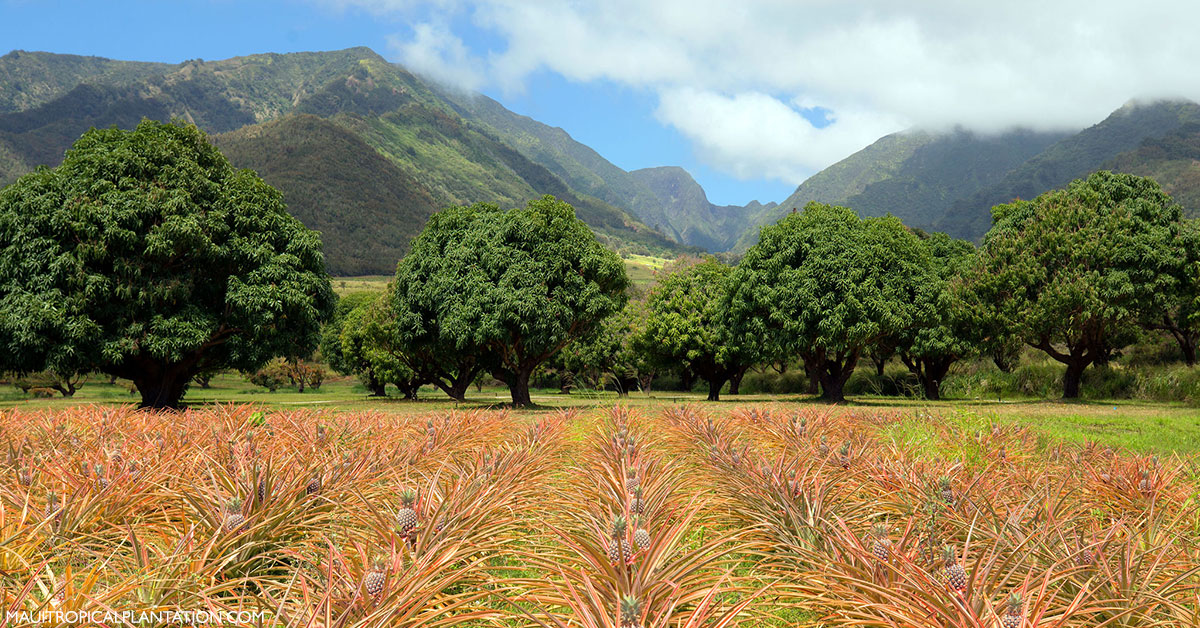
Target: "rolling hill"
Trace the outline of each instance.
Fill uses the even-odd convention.
[[[282,191],[291,211],[307,225],[323,232],[328,267],[334,274],[388,274],[433,210],[446,205],[488,201],[508,208],[548,193],[570,202],[606,245],[620,251],[672,255],[696,249],[683,246],[639,220],[619,194],[609,193],[604,186],[577,187],[515,146],[511,130],[498,129],[423,80],[363,47],[331,52],[255,55],[218,61],[193,60],[173,66],[17,51],[0,58],[0,77],[9,87],[0,102],[7,110],[0,114],[0,184],[5,184],[40,165],[57,165],[66,149],[89,127],[116,125],[127,129],[143,118],[189,120],[210,133],[236,166],[253,168]],[[593,169],[619,179],[622,171],[592,152],[582,170]],[[564,154],[584,154],[590,151],[564,134],[557,140]],[[506,113],[492,109],[490,118],[503,121]],[[56,68],[62,71],[52,78],[41,75]],[[542,159],[564,172],[556,160]]]

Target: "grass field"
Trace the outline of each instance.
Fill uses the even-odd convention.
[[[653,283],[654,273],[671,260],[657,257],[633,254],[629,254],[623,258],[630,281],[635,286],[646,287]],[[334,290],[340,295],[356,292],[380,292],[386,289],[386,285],[392,278],[391,276],[377,275],[368,276],[338,277],[333,279]]]
[[[910,415],[933,414],[945,422],[973,429],[986,429],[993,423],[1027,426],[1047,442],[1098,443],[1143,452],[1200,452],[1200,408],[1188,405],[1133,401],[989,400],[947,400],[935,402],[891,397],[860,396],[849,400],[844,408]],[[331,412],[374,411],[392,414],[415,415],[455,409],[483,410],[503,407],[510,399],[507,389],[487,386],[481,391],[471,388],[466,403],[457,404],[432,387],[424,387],[417,402],[391,397],[384,399],[370,397],[354,377],[337,377],[327,381],[320,389],[298,393],[293,389],[271,392],[249,385],[242,376],[233,373],[216,376],[207,390],[193,385],[185,400],[195,406],[218,404],[252,404],[278,410],[306,408]],[[832,407],[807,396],[727,395],[719,403],[704,402],[704,394],[656,390],[649,394],[635,393],[621,400],[612,392],[577,391],[567,396],[555,390],[534,390],[533,398],[540,408],[516,412],[520,415],[536,416],[559,409],[607,407],[617,403],[643,411],[655,412],[685,404],[700,404],[715,415],[724,415],[743,407],[829,411]],[[0,389],[0,408],[62,408],[84,404],[126,405],[137,401],[124,384],[110,385],[103,378],[86,382],[73,398],[31,399],[13,387]],[[893,425],[889,436],[917,443],[924,437],[919,426]]]

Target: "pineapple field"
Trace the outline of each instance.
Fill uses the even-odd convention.
[[[1064,444],[1017,423],[964,425],[932,412],[827,408],[766,403],[734,406],[602,407],[536,411],[444,410],[410,414],[280,409],[227,405],[167,414],[120,407],[21,409],[0,412],[5,464],[0,487],[0,582],[8,626],[48,625],[105,612],[118,618],[103,625],[132,625],[122,614],[178,610],[233,614],[257,626],[412,626],[633,628],[767,626],[865,626],[1032,627],[1200,625],[1200,565],[1197,458],[1192,454],[1149,455],[1095,443]]]

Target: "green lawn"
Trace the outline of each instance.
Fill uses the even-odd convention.
[[[1137,451],[1200,452],[1200,408],[1179,403],[1158,403],[1134,401],[984,400],[946,400],[935,402],[888,397],[859,396],[836,408],[806,396],[756,394],[724,397],[721,402],[706,403],[704,394],[663,391],[633,395],[621,401],[613,392],[576,391],[567,396],[546,388],[532,393],[538,408],[522,412],[534,413],[566,407],[600,407],[620,402],[650,413],[673,405],[696,404],[702,411],[722,415],[748,404],[794,410],[877,412],[896,416],[887,429],[899,440],[918,441],[930,438],[929,420],[911,420],[927,415],[977,429],[988,429],[992,423],[1026,424],[1044,436],[1046,442],[1089,442],[1124,447]],[[271,392],[251,386],[237,373],[216,376],[207,390],[194,385],[185,398],[192,406],[219,403],[257,404],[276,409],[306,408],[332,411],[367,410],[404,414],[434,412],[455,408],[480,408],[503,407],[510,398],[503,387],[471,388],[466,404],[457,404],[429,385],[422,389],[417,402],[394,397],[370,398],[354,377],[331,378],[319,389],[299,393],[292,389]],[[31,399],[12,386],[0,388],[0,408],[33,409],[88,404],[127,404],[137,402],[124,381],[110,386],[106,378],[94,377],[81,387],[74,398]]]

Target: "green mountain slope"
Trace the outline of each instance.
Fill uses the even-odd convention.
[[[840,204],[852,208],[861,216],[895,215],[908,225],[928,229],[957,201],[1001,180],[1010,171],[1063,137],[1067,133],[1042,133],[1020,130],[993,135],[983,135],[958,129],[943,133],[914,130],[890,135],[815,175],[800,185],[797,191],[740,238],[737,249],[747,247],[757,240],[758,225],[774,221],[793,208],[801,208],[810,201]]]
[[[981,237],[991,225],[990,208],[996,204],[1008,202],[1016,198],[1031,198],[1097,170],[1121,153],[1137,148],[1144,140],[1165,135],[1190,122],[1200,121],[1200,105],[1189,101],[1162,101],[1147,104],[1129,103],[1114,112],[1098,124],[1058,141],[1010,172],[1000,181],[952,204],[935,224],[935,228],[956,237],[975,239]]]
[[[97,57],[23,51],[17,50],[0,57],[0,114],[33,108],[60,97],[81,83],[90,82],[119,87],[133,84],[151,76],[168,72],[175,66],[171,64],[119,61]]]
[[[382,156],[360,138],[339,125],[312,115],[293,114],[271,122],[247,127],[214,137],[214,141],[235,166],[254,169],[269,183],[283,191],[289,211],[308,226],[321,232],[328,270],[335,275],[389,274],[437,206],[429,191]]]
[[[327,264],[337,273],[389,273],[433,207],[482,201],[513,207],[543,194],[553,194],[569,202],[607,245],[617,250],[670,255],[686,250],[620,206],[579,190],[505,140],[505,134],[444,97],[424,81],[363,47],[326,53],[264,54],[211,62],[196,60],[173,66],[39,55],[30,67],[13,70],[27,58],[25,53],[4,56],[11,76],[37,76],[38,68],[64,64],[82,82],[64,89],[70,78],[43,82],[37,97],[6,96],[17,110],[0,114],[0,185],[39,165],[56,165],[69,145],[90,126],[134,126],[143,116],[156,119],[184,118],[215,135],[237,165],[253,167],[281,189],[297,217],[325,234]]]
[[[656,210],[640,216],[648,223],[665,231],[677,241],[694,245],[713,252],[727,251],[732,247],[744,228],[748,217],[774,207],[774,203],[764,206],[757,202],[744,206],[718,206],[710,203],[703,189],[683,168],[670,166],[635,170],[628,174],[652,191],[658,199]]]
[[[1191,122],[1160,138],[1148,138],[1136,149],[1122,153],[1104,163],[1100,168],[1154,178],[1182,207],[1189,217],[1200,217],[1200,123]]]
[[[609,162],[589,147],[576,141],[560,128],[550,126],[508,110],[492,99],[480,94],[471,94],[445,88],[442,93],[463,117],[487,125],[504,142],[532,161],[543,166],[581,193],[595,197],[607,203],[628,209],[640,218],[648,222],[647,215],[659,210],[661,205],[655,194],[629,173]]]

